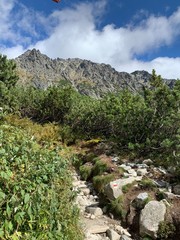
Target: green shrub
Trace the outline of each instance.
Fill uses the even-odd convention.
[[[86,181],[91,175],[92,170],[92,166],[90,165],[84,165],[80,166],[80,170],[79,168],[80,172],[80,175],[82,179]]]
[[[164,221],[159,224],[159,228],[157,234],[159,239],[168,239],[174,234],[176,230],[175,226],[171,223],[169,223]]]
[[[139,182],[139,186],[143,189],[147,189],[151,190],[152,188],[152,190],[156,188],[156,186],[154,182],[150,179],[142,179],[140,183]]]
[[[107,174],[109,175],[95,176],[93,178],[93,185],[96,191],[100,193],[103,193],[104,191],[104,189],[105,185],[112,181],[114,179],[114,175],[112,174]]]
[[[112,200],[110,201],[109,206],[109,210],[117,217],[123,219],[121,220],[125,220],[125,219],[127,212],[125,209],[124,202],[124,196],[121,196],[117,198],[118,199]]]
[[[100,160],[98,160],[95,162],[95,166],[94,164],[92,171],[92,175],[95,176],[100,175],[108,170],[107,164],[104,162]]]

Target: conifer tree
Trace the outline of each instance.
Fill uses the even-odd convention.
[[[6,56],[1,54],[0,55],[0,81],[4,83],[6,85],[8,89],[16,84],[18,80],[18,76],[16,72],[16,65],[14,61],[12,60],[8,60]]]

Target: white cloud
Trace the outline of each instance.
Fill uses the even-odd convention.
[[[0,25],[6,27],[6,35],[2,38],[7,39],[12,39],[12,43],[17,42],[11,47],[6,47],[1,43],[2,37],[0,39],[0,51],[11,57],[15,57],[24,51],[27,47],[39,49],[42,53],[46,54],[50,57],[54,58],[58,57],[63,58],[77,58],[87,59],[96,62],[101,62],[110,64],[118,70],[131,72],[135,70],[147,70],[151,72],[153,68],[164,77],[169,78],[176,78],[180,77],[180,69],[179,71],[180,58],[164,58],[160,57],[148,62],[138,61],[136,58],[149,52],[157,50],[161,47],[171,45],[176,38],[180,36],[180,8],[169,17],[163,16],[148,16],[137,25],[132,24],[122,27],[118,27],[112,24],[104,26],[103,29],[99,29],[99,23],[106,9],[107,0],[99,1],[95,3],[82,3],[71,8],[57,11],[46,17],[43,15],[30,9],[27,10],[23,4],[19,5],[20,11],[15,15],[16,23],[13,28],[13,18],[10,24],[7,20],[12,13],[15,2],[15,0],[10,0],[8,5],[4,8],[5,0],[1,0],[0,7],[3,13],[2,18],[0,15]]]

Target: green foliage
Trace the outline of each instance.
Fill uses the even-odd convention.
[[[145,190],[145,189],[152,190],[156,188],[156,186],[154,182],[150,179],[146,178],[145,178],[141,180],[139,184],[140,187]]]
[[[62,142],[69,144],[74,144],[77,138],[87,140],[92,147],[97,143],[89,139],[100,139],[113,142],[117,147],[119,151],[129,155],[130,158],[141,157],[149,157],[157,159],[157,163],[166,166],[172,165],[176,170],[175,173],[177,180],[180,176],[180,83],[178,79],[173,89],[168,88],[163,82],[161,76],[157,76],[154,69],[150,80],[151,88],[144,87],[140,93],[133,93],[127,90],[121,91],[115,94],[108,94],[100,99],[93,99],[87,96],[83,96],[79,94],[68,85],[61,82],[59,86],[55,87],[51,87],[44,91],[38,89],[30,88],[23,89],[19,87],[10,88],[6,81],[0,81],[0,107],[3,107],[5,112],[17,113],[22,117],[27,117],[42,123],[55,122],[62,125],[59,132]],[[1,57],[4,62],[9,61],[5,58]]]
[[[174,234],[176,230],[175,226],[171,223],[163,221],[164,222],[160,222],[157,234],[159,239],[169,239]]]
[[[122,219],[125,219],[127,213],[125,209],[124,202],[124,197],[122,196],[118,197],[117,199],[113,200],[110,201],[109,206],[109,210],[114,213],[115,216]]]
[[[4,83],[5,85],[8,89],[11,87],[15,86],[16,82],[18,81],[18,77],[16,71],[16,65],[14,61],[12,60],[8,60],[6,56],[0,54],[0,82]]]
[[[80,175],[82,179],[86,181],[91,175],[92,170],[92,166],[90,165],[84,165],[80,166],[80,170],[79,168],[80,172]]]
[[[127,184],[122,187],[122,191],[124,194],[128,192],[135,184],[135,182]]]
[[[93,185],[95,190],[99,193],[104,193],[104,187],[113,180],[114,180],[114,175],[112,174],[106,174],[108,175],[94,176],[93,179]]]
[[[26,118],[20,118],[19,116],[10,114],[8,115],[6,115],[5,119],[7,123],[25,130],[29,135],[33,136],[33,137],[37,142],[42,144],[49,143],[57,142],[60,140],[59,131],[60,133],[60,128],[58,125],[51,123],[47,123],[43,125],[41,125],[31,121],[30,119]]]
[[[93,176],[100,175],[107,171],[108,169],[107,163],[103,162],[102,160],[98,159],[95,163],[92,169],[92,172]]]
[[[46,95],[42,104],[42,110],[43,108],[42,116],[42,120],[45,121],[53,121],[61,123],[64,123],[65,119],[65,117],[68,113],[71,108],[73,100],[73,94],[75,94],[75,90],[72,89],[74,88],[68,87],[62,87],[64,88],[56,87],[51,87],[47,89],[46,94]]]
[[[37,144],[24,134],[24,132],[15,127],[6,124],[0,126],[0,142],[1,146],[0,153],[0,234],[0,239],[62,239],[66,240],[76,238],[81,239],[81,233],[78,229],[78,209],[72,204],[74,200],[74,196],[71,190],[71,179],[70,174],[67,169],[68,167],[68,162],[60,157],[56,149],[53,150],[43,149]]]

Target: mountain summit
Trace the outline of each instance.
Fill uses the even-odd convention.
[[[56,59],[52,59],[45,55],[38,50],[34,49],[33,50],[29,50],[15,59],[17,65],[18,71],[19,77],[20,75],[19,84],[27,86],[33,86],[37,88],[45,89],[52,85],[65,84],[69,84],[73,86],[76,90],[83,94],[95,97],[100,97],[108,92],[115,92],[119,90],[127,88],[134,92],[135,92],[142,88],[142,86],[149,86],[149,80],[152,75],[145,71],[136,71],[130,74],[125,72],[119,72],[107,64],[103,64],[96,63],[86,60],[76,58],[70,59],[64,59],[58,58]],[[173,86],[174,80],[164,80],[169,86]]]

